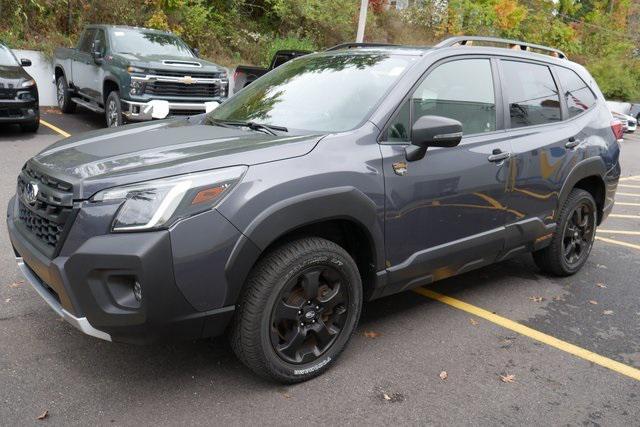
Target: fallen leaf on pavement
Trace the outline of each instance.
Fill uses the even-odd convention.
[[[612,310],[604,310],[603,313],[603,315],[610,315],[614,314],[614,311]]]
[[[439,375],[439,378],[442,380],[446,380],[448,377],[448,373],[446,371],[442,371]]]
[[[47,418],[49,414],[48,411],[49,410],[45,410],[42,414],[37,417],[37,420],[43,420]]]
[[[11,300],[11,298],[6,298],[5,301],[5,303],[9,303]]]
[[[540,302],[544,301],[544,298],[540,296],[532,296],[528,299],[534,302]]]
[[[368,338],[372,338],[374,339],[380,336],[381,336],[381,334],[377,332],[373,331],[365,331],[364,334],[364,336]]]
[[[384,400],[389,401],[391,400],[391,398],[388,394],[384,393],[383,392],[383,396]]]
[[[515,382],[515,375],[513,374],[509,374],[507,375],[500,375],[500,380],[503,382],[507,383],[511,383]]]
[[[469,320],[471,324],[475,326],[476,325],[478,325],[478,321],[474,320],[476,319],[470,318]]]
[[[291,398],[291,395],[285,392],[286,393],[282,393],[283,397],[287,399]]]
[[[14,288],[16,288],[22,285],[23,283],[24,285],[24,281],[16,281],[18,282],[14,282],[9,285],[9,287]]]
[[[603,283],[597,283],[596,286],[600,288],[607,288],[607,286]]]
[[[593,305],[598,305],[598,302],[594,300],[589,300],[589,303]]]

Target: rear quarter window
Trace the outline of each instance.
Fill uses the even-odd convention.
[[[585,82],[572,70],[562,67],[556,67],[555,70],[562,88],[567,105],[569,117],[574,117],[591,108],[596,102],[596,97],[593,92]]]

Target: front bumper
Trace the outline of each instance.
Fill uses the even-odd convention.
[[[212,111],[222,102],[222,98],[220,101],[213,101],[189,103],[172,101],[154,100],[146,102],[142,102],[126,100],[122,100],[123,106],[123,114],[126,119],[130,121],[147,121],[154,119],[154,109],[159,107],[159,103],[165,103],[169,109],[168,117],[179,115],[194,115]]]
[[[36,100],[25,101],[21,100],[0,100],[0,123],[7,123],[16,124],[33,122],[39,118],[39,114],[38,101]]]
[[[195,220],[186,220],[178,224],[174,230],[140,233],[102,234],[93,235],[90,228],[103,229],[103,223],[97,224],[100,209],[105,210],[104,219],[109,218],[114,211],[109,207],[92,206],[81,208],[58,256],[51,259],[46,256],[24,235],[15,218],[15,198],[10,201],[7,217],[9,236],[16,255],[19,267],[27,280],[57,314],[85,334],[105,340],[141,344],[162,340],[189,339],[220,335],[226,329],[235,309],[235,305],[225,305],[226,287],[224,276],[224,263],[236,235],[225,228],[228,223],[215,210]],[[176,238],[199,228],[201,236],[204,225],[214,227],[210,233],[214,235],[227,235],[228,245],[217,243],[215,251],[203,249],[199,252],[203,259],[181,252],[198,250],[198,239],[191,238],[192,243],[186,246]],[[137,282],[142,288],[142,300],[137,302],[132,289]],[[211,234],[205,237],[211,245]]]

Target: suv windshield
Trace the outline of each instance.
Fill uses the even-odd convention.
[[[0,66],[18,66],[19,64],[16,59],[12,52],[7,48],[4,46],[0,45]]]
[[[161,55],[189,57],[194,57],[193,53],[189,47],[179,38],[171,34],[149,31],[144,31],[132,29],[123,29],[119,28],[110,31],[112,48],[113,52],[118,53],[129,53],[145,55]]]
[[[353,129],[365,120],[379,101],[412,63],[416,61],[417,57],[376,53],[356,54],[352,53],[342,54],[305,56],[288,62],[251,84],[208,115],[209,124],[225,120],[251,122],[310,131],[337,132]]]

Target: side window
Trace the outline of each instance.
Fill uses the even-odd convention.
[[[99,51],[103,57],[106,53],[106,38],[104,30],[97,30],[94,43],[93,50]]]
[[[466,135],[492,131],[496,129],[496,108],[493,82],[490,59],[463,59],[448,62],[439,66],[429,73],[410,98],[400,109],[387,131],[386,140],[390,142],[409,142],[411,126],[423,115],[434,115],[452,118],[462,122],[463,132]]]
[[[511,123],[511,128],[516,128],[557,122],[561,120],[561,110],[558,90],[548,66],[514,61],[502,60],[502,66],[504,73],[505,89],[507,93]]]
[[[574,71],[561,67],[556,67],[555,69],[564,92],[565,97],[568,109],[569,117],[574,117],[589,109],[596,101],[596,97],[588,86]]]
[[[78,50],[82,52],[89,53],[91,49],[93,42],[95,34],[95,29],[88,29],[84,31],[78,44]]]

